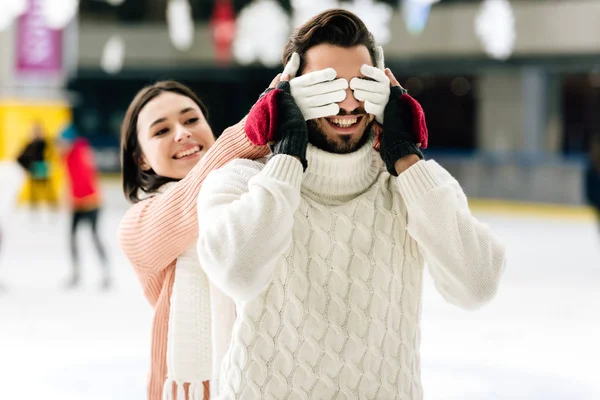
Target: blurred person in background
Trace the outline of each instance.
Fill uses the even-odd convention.
[[[589,162],[586,169],[585,176],[585,185],[587,201],[596,211],[598,223],[600,229],[600,134],[593,136],[591,140],[589,158]]]
[[[184,85],[173,81],[162,81],[141,89],[128,107],[121,129],[121,158],[124,195],[133,205],[121,220],[118,233],[120,246],[130,261],[140,281],[146,297],[155,310],[152,332],[151,360],[148,399],[155,400],[185,397],[187,399],[207,399],[219,372],[220,361],[228,346],[235,315],[235,306],[231,300],[209,282],[198,261],[196,247],[198,235],[197,198],[202,183],[209,171],[222,166],[236,158],[258,159],[270,153],[267,146],[254,146],[247,138],[243,130],[244,120],[225,130],[216,142],[209,124],[207,109],[197,95]]]
[[[70,233],[70,247],[72,268],[71,277],[67,284],[67,288],[73,288],[79,285],[81,278],[81,270],[79,248],[77,242],[77,232],[81,223],[88,223],[91,228],[92,237],[99,259],[102,272],[101,288],[104,290],[109,289],[112,283],[106,251],[98,232],[98,219],[102,204],[100,192],[98,172],[92,147],[86,139],[78,135],[76,128],[73,124],[68,124],[60,134],[57,146],[59,151],[65,161],[69,184],[71,220]]]
[[[31,207],[36,208],[41,198],[45,197],[52,207],[56,208],[57,204],[57,200],[50,177],[50,166],[48,154],[49,150],[48,143],[44,136],[44,131],[41,122],[37,121],[33,124],[32,131],[32,139],[25,147],[21,154],[18,156],[17,161],[28,173],[30,178],[30,184],[29,191]]]
[[[424,161],[418,144],[426,144],[427,134],[422,107],[402,89],[389,69],[383,69],[383,53],[362,21],[346,10],[330,10],[313,17],[296,31],[284,49],[285,81],[261,98],[249,113],[244,131],[255,145],[271,144],[273,155],[267,160],[236,160],[208,174],[198,197],[199,240],[198,251],[200,262],[210,279],[237,302],[237,316],[230,347],[223,364],[219,399],[280,399],[293,394],[299,398],[342,398],[421,399],[420,358],[420,321],[424,263],[441,295],[449,302],[468,310],[482,306],[495,296],[505,264],[505,249],[488,227],[472,217],[465,194],[456,180],[435,161]],[[372,127],[376,120],[382,127],[379,151],[374,150]]]

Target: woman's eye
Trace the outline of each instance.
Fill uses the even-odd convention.
[[[160,130],[155,133],[155,136],[160,136],[165,134],[168,133],[169,129],[168,128],[164,128]]]
[[[198,117],[194,117],[189,119],[186,121],[186,124],[191,125],[189,124],[193,124],[199,121],[199,118]]]

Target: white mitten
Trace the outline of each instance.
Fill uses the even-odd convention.
[[[364,65],[359,69],[364,76],[373,79],[369,80],[362,78],[353,78],[350,82],[350,87],[353,91],[354,97],[358,100],[364,102],[364,107],[366,112],[374,115],[377,121],[383,125],[384,111],[389,99],[390,93],[390,82],[384,71],[384,57],[382,48],[379,46],[375,48],[376,63],[376,67]]]
[[[348,80],[341,78],[336,80],[337,72],[332,68],[312,72],[295,78],[300,64],[300,57],[297,53],[293,53],[283,72],[290,75],[290,88],[292,96],[303,114],[305,120],[313,119],[336,115],[339,113],[339,106],[337,103],[343,101],[346,97],[346,90],[348,87]]]

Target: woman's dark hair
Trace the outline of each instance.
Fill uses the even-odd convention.
[[[346,48],[363,45],[368,49],[374,66],[375,64],[375,42],[373,36],[359,17],[348,11],[341,9],[332,9],[323,12],[317,15],[296,30],[284,48],[282,61],[285,66],[294,52],[299,54],[302,61],[298,70],[300,75],[305,66],[304,55],[310,48],[320,44],[328,44]]]
[[[208,122],[208,111],[205,105],[193,91],[186,86],[176,81],[160,81],[152,85],[147,86],[140,90],[129,105],[121,126],[121,161],[124,196],[131,202],[136,203],[140,201],[140,190],[147,193],[153,193],[162,185],[169,182],[178,180],[157,175],[153,170],[143,171],[140,165],[142,158],[142,150],[138,140],[137,126],[139,114],[146,104],[164,92],[169,92],[178,94],[189,98],[197,104]]]

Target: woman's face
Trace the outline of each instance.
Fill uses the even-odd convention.
[[[137,121],[137,130],[138,140],[142,150],[142,158],[139,162],[143,171],[153,169],[155,173],[161,176],[176,179],[183,179],[202,157],[215,141],[212,131],[198,105],[191,98],[172,92],[163,92],[145,105],[140,112]]]

